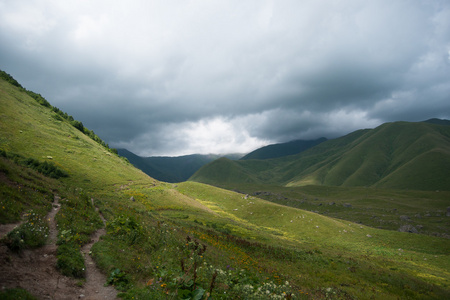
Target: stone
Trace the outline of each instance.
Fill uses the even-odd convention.
[[[401,215],[400,218],[402,221],[410,221],[410,218],[406,215]]]
[[[417,229],[414,226],[410,225],[405,225],[401,226],[398,230],[398,231],[403,232],[415,233],[419,233]]]

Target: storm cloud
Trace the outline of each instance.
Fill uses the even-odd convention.
[[[0,68],[14,76],[26,88],[40,93],[54,105],[72,115],[114,147],[123,147],[141,155],[178,155],[196,153],[247,152],[269,143],[322,137],[333,138],[361,128],[371,128],[388,121],[419,121],[434,117],[450,119],[450,4],[447,0],[399,1],[316,1],[177,1],[173,0],[137,1],[66,1],[32,0],[16,1],[0,0]]]

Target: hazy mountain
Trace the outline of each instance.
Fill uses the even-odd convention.
[[[215,161],[203,167],[189,179],[190,180],[219,185],[229,183],[240,182],[274,184],[286,186],[321,185],[344,186],[368,186],[390,188],[432,190],[450,190],[450,127],[423,122],[395,122],[384,124],[374,129],[359,130],[340,138],[329,140],[296,155],[267,160],[232,161],[225,159]]]
[[[118,149],[119,155],[125,157],[136,167],[155,179],[167,182],[181,182],[186,180],[204,165],[221,157],[226,157],[233,160],[238,159],[243,155],[241,154],[236,154],[220,155],[210,154],[206,155],[196,154],[173,157],[158,156],[152,157],[141,157],[125,149]]]
[[[268,159],[275,158],[297,154],[321,143],[327,140],[327,139],[323,137],[315,140],[297,140],[284,143],[273,144],[262,147],[253,151],[241,158],[241,160],[258,159]]]
[[[424,122],[434,124],[441,125],[450,126],[450,120],[434,118],[431,118],[433,119],[429,119],[422,122]]]

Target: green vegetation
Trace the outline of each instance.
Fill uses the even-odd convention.
[[[30,294],[25,290],[20,288],[16,288],[14,289],[8,289],[0,291],[0,299],[5,300],[18,300],[16,299],[25,300],[37,300],[35,297]]]
[[[83,191],[76,190],[71,192],[65,193],[67,197],[62,198],[60,202],[61,207],[56,217],[59,233],[57,239],[58,248],[57,255],[57,266],[63,275],[79,278],[85,278],[85,271],[84,258],[80,251],[81,247],[90,241],[90,236],[98,229],[104,226],[90,199]]]
[[[103,225],[99,213],[106,219],[106,233],[91,249],[92,258],[108,278],[107,283],[117,287],[122,299],[262,299],[324,299],[328,298],[355,299],[445,299],[450,297],[450,240],[434,236],[383,230],[311,212],[327,207],[329,215],[345,211],[346,218],[355,218],[370,205],[377,214],[384,208],[407,214],[414,221],[413,213],[418,212],[422,215],[427,211],[432,215],[449,206],[446,192],[423,192],[342,187],[308,186],[287,188],[276,186],[254,186],[249,183],[272,175],[265,166],[275,167],[274,159],[263,162],[249,160],[243,164],[229,164],[225,158],[213,163],[223,165],[222,174],[238,172],[239,189],[247,195],[195,182],[172,184],[159,182],[147,176],[85,135],[64,118],[59,119],[51,108],[39,104],[19,87],[0,79],[0,150],[43,161],[49,161],[67,173],[69,177],[51,178],[7,157],[0,157],[1,220],[6,223],[21,221],[35,224],[35,219],[22,219],[23,214],[32,211],[42,217],[49,211],[55,195],[59,195],[61,208],[56,216],[58,227],[58,265],[62,273],[77,277],[85,276],[79,247],[88,242],[90,235]],[[325,151],[338,153],[343,145],[363,136],[370,131],[361,131],[346,139],[333,141],[334,148],[320,148]],[[430,221],[429,226],[440,232],[448,230],[448,223],[435,224]],[[296,200],[304,201],[306,210],[293,207]],[[436,125],[426,125],[435,130],[442,130]],[[327,205],[324,201],[334,201],[335,205]],[[257,176],[249,170],[259,170]],[[259,197],[271,197],[268,202]],[[369,216],[363,213],[364,221]]]
[[[370,187],[396,189],[432,190],[450,190],[450,126],[438,125],[427,123],[394,122],[384,124],[374,129],[356,131],[346,136],[324,142],[299,154],[270,160],[255,160],[233,161],[223,159],[219,161],[215,161],[203,167],[192,176],[189,180],[220,186],[247,183],[273,185],[292,187],[311,185],[354,187]]]
[[[10,159],[14,160],[18,164],[28,167],[39,172],[40,173],[49,177],[57,179],[63,177],[68,177],[68,173],[61,169],[54,164],[50,162],[46,161],[42,162],[38,160],[31,158],[25,158],[20,155],[16,154],[8,153],[0,148],[0,156]]]
[[[26,221],[18,227],[9,232],[5,239],[5,243],[11,251],[18,252],[27,248],[36,248],[44,245],[47,239],[49,231],[48,225],[45,220],[45,214],[40,213],[36,213],[33,211],[28,212],[30,213],[25,214]]]
[[[269,159],[287,156],[297,154],[317,145],[327,140],[327,139],[323,137],[315,140],[298,140],[292,141],[285,143],[273,144],[262,147],[251,152],[241,158],[241,160],[258,159]]]
[[[213,154],[205,155],[196,154],[174,157],[141,157],[125,149],[118,149],[119,155],[124,156],[135,166],[151,177],[161,181],[175,183],[185,181],[204,165],[223,156]],[[225,156],[231,159],[237,159],[241,156],[237,154],[230,154]]]

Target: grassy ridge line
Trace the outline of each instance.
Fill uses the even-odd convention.
[[[342,186],[367,186],[383,188],[392,188],[430,190],[450,190],[450,166],[449,162],[450,150],[450,127],[425,123],[394,122],[381,125],[375,129],[367,130],[360,130],[340,138],[324,142],[297,155],[277,159],[236,161],[223,160],[219,163],[215,162],[206,165],[193,175],[189,180],[216,185],[247,183],[289,186],[321,185]]]
[[[48,108],[40,105],[30,97],[15,87],[0,79],[0,93],[1,97],[0,108],[0,128],[2,132],[0,139],[0,148],[7,151],[38,159],[51,161],[68,173],[71,178],[66,180],[75,186],[98,190],[101,190],[107,186],[121,185],[132,181],[149,180],[148,176],[133,167],[127,162],[113,154],[71,125],[67,120],[55,118],[56,114]]]

